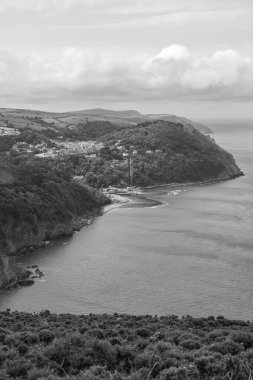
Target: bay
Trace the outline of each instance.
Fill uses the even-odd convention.
[[[214,131],[214,137],[217,143],[232,153],[245,176],[233,180],[207,185],[162,187],[145,191],[145,195],[149,198],[161,201],[162,206],[128,208],[128,207],[117,208],[95,219],[94,223],[70,238],[61,239],[51,247],[38,250],[19,259],[25,265],[37,264],[46,276],[31,286],[0,293],[0,309],[22,310],[31,312],[49,309],[53,312],[86,314],[88,313],[169,314],[201,316],[216,315],[223,315],[230,318],[252,319],[253,305],[253,163],[253,124],[249,122],[215,122],[210,124]]]

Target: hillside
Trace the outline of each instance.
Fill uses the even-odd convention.
[[[47,310],[37,314],[30,314],[23,312],[12,312],[8,310],[0,313],[0,350],[1,354],[0,369],[0,379],[25,379],[34,380],[39,379],[58,380],[62,379],[75,380],[149,380],[153,379],[162,380],[250,380],[253,369],[253,326],[251,322],[229,320],[221,316],[204,318],[182,317],[181,319],[174,315],[168,316],[136,316],[115,314],[91,315],[52,314]]]
[[[109,116],[122,118],[133,117],[139,117],[143,115],[139,112],[135,110],[131,110],[117,111],[110,110],[98,108],[94,108],[96,109],[91,109],[79,111],[76,111],[75,114],[76,114],[95,115],[106,116],[111,117]]]
[[[62,132],[61,137],[51,131],[44,131],[22,130],[19,135],[0,136],[0,152],[15,157],[24,156],[39,157],[49,162],[51,167],[62,173],[68,172],[70,175],[83,177],[84,182],[93,187],[104,188],[109,186],[126,187],[130,185],[137,186],[147,186],[178,182],[221,180],[237,177],[242,174],[231,155],[222,149],[209,137],[197,131],[193,125],[177,123],[168,121],[153,121],[126,128],[113,128],[109,122],[88,122],[85,129],[80,125],[73,129]],[[131,156],[131,175],[129,171],[129,152]]]
[[[45,241],[56,238],[63,235],[70,235],[76,227],[85,223],[85,219],[89,218],[100,212],[101,206],[108,201],[104,196],[88,188],[73,182],[68,172],[58,172],[52,168],[46,161],[32,158],[28,159],[24,159],[17,157],[13,159],[8,156],[5,160],[9,162],[0,166],[0,174],[1,178],[0,191],[0,287],[4,285],[9,280],[8,273],[12,273],[9,277],[15,276],[15,270],[10,270],[9,260],[5,259],[6,255],[23,253],[36,247],[43,245]]]
[[[179,116],[163,114],[157,114],[143,115],[137,111],[133,110],[115,111],[97,108],[93,109],[60,113],[47,112],[30,110],[6,109],[0,108],[0,135],[6,133],[12,133],[16,130],[17,132],[28,128],[34,131],[52,131],[59,136],[65,133],[68,135],[76,130],[83,131],[82,137],[88,139],[89,135],[85,136],[85,131],[93,126],[95,127],[99,122],[100,128],[104,127],[104,134],[101,129],[100,134],[90,137],[96,138],[102,135],[119,129],[133,126],[147,121],[162,120],[176,122],[186,125],[191,125],[206,134],[212,133],[211,129],[204,125]]]
[[[171,122],[159,121],[141,124],[136,127],[129,128],[101,137],[98,141],[106,145],[103,150],[103,164],[92,166],[92,173],[89,169],[87,175],[94,173],[98,186],[129,184],[129,172],[128,155],[130,151],[132,164],[131,167],[132,185],[137,186],[146,186],[177,182],[220,180],[232,178],[242,175],[231,154],[219,147],[213,140],[199,132],[191,126],[185,126]]]
[[[211,129],[205,125],[201,123],[190,120],[184,117],[180,117],[175,115],[167,115],[161,114],[163,115],[157,115],[151,114],[153,115],[146,115],[148,116],[147,121],[152,120],[150,121],[155,120],[160,119],[158,120],[168,121],[176,123],[179,123],[187,127],[188,126],[192,126],[198,130],[199,131],[205,134],[211,134],[213,133]]]

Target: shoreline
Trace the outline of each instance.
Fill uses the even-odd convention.
[[[102,215],[102,207],[98,209],[96,209],[92,212],[87,213],[79,217],[74,217],[71,224],[71,230],[67,230],[62,233],[40,241],[38,243],[29,245],[18,250],[10,254],[1,254],[0,258],[2,262],[2,266],[0,268],[7,280],[4,280],[2,285],[0,287],[0,291],[10,291],[16,288],[26,286],[30,286],[34,284],[37,279],[41,278],[44,274],[35,263],[27,267],[23,266],[19,261],[19,258],[40,249],[44,249],[53,245],[53,242],[58,240],[66,236],[73,236],[75,232],[79,231],[83,228],[88,226],[93,223],[93,220],[97,217]],[[8,271],[13,271],[11,276],[4,274],[10,272]]]
[[[97,217],[105,215],[115,209],[127,207],[127,208],[142,207],[152,207],[162,205],[163,203],[146,197],[141,195],[133,194],[126,194],[122,195],[116,194],[111,194],[109,199],[113,202],[104,206],[99,210],[94,210],[94,212],[88,215],[87,214],[77,218],[73,222],[73,227],[71,233],[59,235],[41,242],[37,245],[32,245],[15,252],[15,254],[9,255],[6,257],[11,257],[18,265],[20,270],[22,270],[23,274],[22,278],[13,279],[3,287],[0,288],[1,291],[10,291],[18,287],[33,285],[35,283],[36,279],[42,276],[36,276],[30,269],[36,267],[38,271],[42,273],[39,269],[35,263],[29,267],[20,267],[21,263],[18,263],[18,258],[28,254],[36,250],[41,248],[43,249],[52,246],[54,241],[56,241],[66,236],[73,236],[76,232],[80,231],[85,227],[89,227]]]
[[[165,202],[159,201],[145,196],[145,193],[138,194],[134,193],[120,193],[116,192],[108,195],[108,197],[112,200],[112,204],[104,206],[102,210],[102,215],[107,213],[115,209],[120,208],[150,207],[161,206],[167,203]],[[196,186],[211,185],[226,181],[231,180],[244,176],[243,172],[240,176],[231,177],[227,178],[216,179],[212,179],[205,181],[187,182],[177,183],[159,184],[150,186],[142,187],[138,188],[142,191],[167,187],[170,188],[181,186],[187,187],[190,186]]]
[[[160,184],[150,186],[142,187],[141,189],[145,190],[157,188],[162,187],[168,187],[187,186],[192,186],[209,185],[216,184],[222,182],[229,181],[227,180],[232,180],[242,177],[240,176],[244,176],[244,173],[241,173],[243,174],[237,176],[231,177],[226,177],[219,179],[212,179],[204,181],[199,181],[183,182],[179,182],[164,184]]]
[[[95,210],[87,216],[87,214],[76,218],[73,221],[71,232],[58,235],[46,240],[41,241],[38,245],[31,245],[15,252],[14,254],[8,255],[18,262],[18,258],[40,248],[45,248],[52,245],[54,241],[68,235],[72,236],[75,232],[79,231],[93,223],[93,222],[98,216],[102,216],[119,208],[135,208],[156,207],[168,204],[167,203],[150,198],[144,194],[120,193],[112,193],[107,197],[113,202]],[[181,186],[193,186],[210,185],[225,181],[229,179],[236,179],[234,178],[229,178],[217,179],[205,181],[163,184],[139,188],[144,192],[150,189],[161,188],[166,187],[171,188]],[[11,281],[6,287],[9,289],[15,287],[15,283],[19,281]],[[32,277],[27,275],[26,279],[29,281]],[[25,281],[23,285],[28,285]],[[29,286],[33,283],[30,281]]]
[[[105,206],[103,210],[103,214],[106,214],[111,211],[118,208],[127,208],[148,207],[153,207],[160,206],[164,205],[164,202],[163,202],[149,198],[144,195],[136,194],[127,194],[127,193],[123,195],[115,194],[110,194],[110,199],[112,199],[113,204]]]
[[[6,255],[12,257],[17,258],[22,255],[26,254],[40,248],[45,248],[51,245],[52,242],[62,237],[67,236],[71,236],[77,231],[79,231],[83,228],[88,226],[93,223],[96,218],[105,214],[115,209],[120,208],[150,207],[166,205],[166,202],[159,201],[148,197],[143,193],[138,194],[136,193],[129,193],[113,193],[107,196],[113,202],[101,207],[100,209],[96,209],[92,212],[85,214],[79,217],[75,217],[72,222],[72,226],[71,231],[66,232],[41,241],[38,245],[32,245],[18,250],[14,253]],[[159,184],[138,188],[142,191],[159,188],[166,187],[171,188],[181,186],[193,186],[210,185],[238,178],[245,175],[243,173],[239,176],[203,181],[175,183]]]

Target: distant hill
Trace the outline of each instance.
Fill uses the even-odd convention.
[[[139,112],[135,110],[130,110],[116,111],[97,108],[70,112],[58,113],[38,111],[31,110],[11,109],[2,108],[0,111],[0,127],[9,128],[20,130],[29,128],[38,132],[48,130],[60,134],[64,131],[69,130],[74,130],[81,127],[85,129],[88,122],[107,122],[111,124],[110,131],[116,130],[120,128],[130,127],[134,125],[148,121],[162,120],[175,122],[179,122],[186,126],[193,126],[203,133],[208,134],[212,133],[211,129],[204,125],[179,116],[166,114],[155,114],[143,115]],[[101,130],[99,135],[94,137],[99,137],[101,134]],[[104,131],[108,133],[108,128]]]
[[[131,117],[137,117],[142,116],[141,113],[135,110],[131,110],[117,111],[95,108],[96,109],[91,109],[73,112],[75,113],[88,115],[90,114],[91,115],[110,116],[122,118]]]
[[[160,115],[154,114],[149,114],[151,115],[147,115],[147,121],[152,120],[160,120],[169,121],[177,123],[180,123],[187,127],[192,127],[192,126],[201,132],[205,134],[210,134],[214,132],[210,129],[210,128],[203,124],[198,122],[193,121],[184,117],[180,117],[175,115],[171,115],[161,114]]]
[[[0,120],[8,121],[8,128],[14,128],[13,122],[20,134],[0,137],[0,152],[10,152],[15,155],[20,154],[40,154],[40,157],[55,157],[51,165],[56,166],[60,160],[62,172],[70,170],[72,176],[83,176],[86,183],[97,188],[113,185],[121,187],[129,186],[129,171],[126,153],[131,149],[135,150],[134,163],[133,186],[146,186],[177,182],[216,180],[233,178],[242,174],[231,155],[220,148],[210,137],[200,132],[196,127],[203,130],[202,124],[192,122],[191,120],[173,115],[148,115],[138,116],[138,111],[122,111],[136,116],[119,117],[101,115],[105,113],[115,114],[119,112],[100,109],[72,112],[74,113],[56,114],[25,110],[8,110],[2,109],[0,113]],[[78,145],[79,141],[90,141],[91,139],[95,144],[88,154],[85,149]],[[64,156],[64,161],[56,158],[60,150],[59,157]],[[67,148],[60,148],[65,141]],[[76,159],[69,158],[76,153]],[[100,148],[95,148],[97,141]],[[70,146],[70,141],[75,144]],[[144,119],[144,123],[138,123]],[[94,115],[97,111],[98,116]]]

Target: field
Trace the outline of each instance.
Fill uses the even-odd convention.
[[[192,121],[185,118],[172,115],[163,115],[157,114],[147,115],[143,115],[136,111],[116,111],[97,109],[59,113],[17,109],[0,109],[0,127],[9,127],[21,130],[27,128],[37,131],[52,129],[50,130],[60,131],[66,129],[72,129],[81,124],[87,124],[87,122],[108,122],[114,125],[116,129],[119,128],[130,127],[147,121],[162,120],[176,122],[184,124],[186,126],[192,125],[193,126],[202,132],[208,134],[212,132],[207,126]]]

